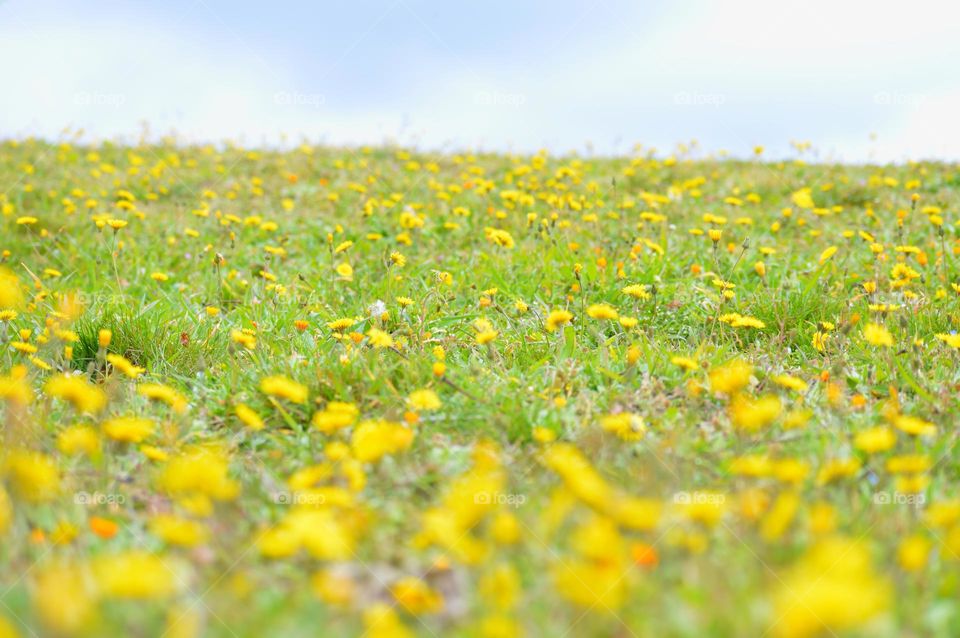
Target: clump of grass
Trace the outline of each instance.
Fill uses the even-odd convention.
[[[83,371],[100,372],[97,355],[99,348],[98,334],[103,328],[112,332],[110,351],[122,355],[136,365],[157,373],[181,378],[194,376],[222,357],[227,348],[225,336],[185,316],[176,314],[155,302],[139,305],[132,299],[129,303],[112,303],[88,310],[77,322],[75,331],[80,339],[74,345],[72,364],[75,368]]]

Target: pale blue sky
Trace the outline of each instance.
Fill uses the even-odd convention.
[[[147,120],[155,134],[175,130],[186,140],[242,140],[250,144],[301,139],[351,144],[394,141],[434,148],[474,148],[527,151],[545,147],[561,151],[628,152],[636,142],[665,151],[696,138],[705,152],[723,149],[742,155],[759,143],[782,155],[792,139],[813,141],[823,158],[859,159],[960,158],[960,41],[952,32],[960,21],[960,8],[950,1],[866,2],[814,0],[789,4],[756,0],[629,2],[616,0],[439,2],[404,0],[251,3],[223,0],[176,0],[153,2],[9,0],[0,4],[0,135],[58,135],[65,126],[84,127],[89,137],[133,136]]]

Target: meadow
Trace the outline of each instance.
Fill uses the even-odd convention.
[[[432,153],[394,147],[257,149],[158,142],[135,144],[26,140],[0,142],[0,636],[354,636],[364,638],[570,636],[960,636],[960,468],[956,455],[960,170],[950,164],[846,165],[821,163],[799,142],[788,159],[704,157],[639,148],[623,157]]]

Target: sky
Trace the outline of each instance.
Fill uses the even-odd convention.
[[[757,0],[592,1],[486,0],[343,0],[323,2],[216,0],[116,1],[8,0],[0,5],[0,137],[41,136],[58,140],[66,129],[84,131],[83,139],[136,139],[175,132],[183,142],[231,141],[253,146],[307,142],[351,145],[396,143],[430,149],[532,152],[544,147],[556,153],[629,154],[640,144],[664,154],[695,140],[701,155],[726,151],[740,156],[763,144],[769,156],[789,156],[791,140],[813,142],[818,160],[865,161],[960,160],[960,40],[953,32],[960,21],[960,2],[815,0],[792,4]]]

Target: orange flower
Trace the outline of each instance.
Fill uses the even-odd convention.
[[[631,555],[635,564],[648,569],[652,569],[656,567],[659,561],[659,557],[654,546],[641,542],[637,542],[631,545]]]
[[[89,521],[89,527],[96,535],[103,539],[108,540],[114,537],[119,530],[118,524],[111,520],[99,517],[92,517]]]

